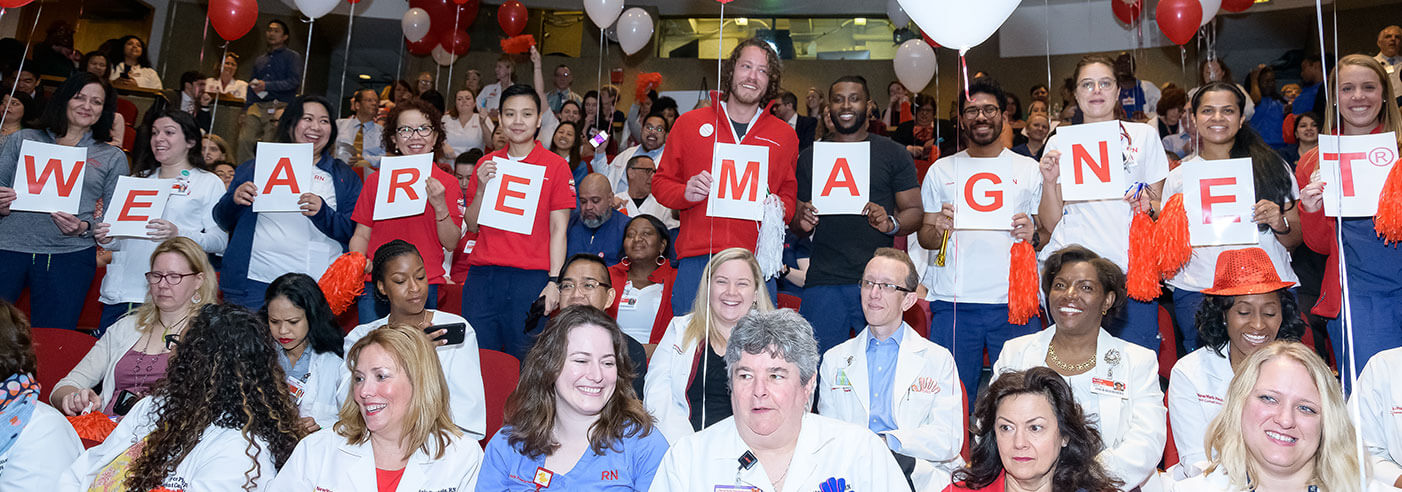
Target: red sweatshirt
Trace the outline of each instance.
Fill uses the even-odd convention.
[[[1336,254],[1337,245],[1334,219],[1326,217],[1322,207],[1317,212],[1308,212],[1301,208],[1299,213],[1305,246],[1327,257],[1322,284],[1320,288],[1320,296],[1311,311],[1315,315],[1330,318],[1338,317],[1341,306],[1341,290],[1339,282],[1338,260]],[[1310,183],[1311,176],[1319,166],[1318,155],[1318,146],[1300,157],[1296,170],[1296,179],[1298,186],[1302,189]]]
[[[681,227],[675,248],[679,259],[715,253],[731,247],[741,247],[754,252],[757,245],[759,222],[749,220],[708,217],[706,200],[691,202],[685,198],[686,183],[691,177],[711,169],[714,143],[736,143],[729,118],[722,114],[721,105],[717,104],[708,107],[695,109],[680,116],[669,133],[668,141],[652,181],[652,193],[661,205],[680,211]],[[788,223],[794,215],[796,204],[796,167],[799,145],[795,131],[785,122],[771,115],[766,104],[757,120],[751,124],[740,143],[767,147],[769,151],[768,192],[778,194],[784,205],[784,223]],[[719,97],[713,90],[712,101]]]

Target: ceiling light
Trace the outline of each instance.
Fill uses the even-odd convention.
[[[742,17],[736,19],[736,25],[743,27],[747,26],[749,21],[748,18]]]
[[[854,24],[859,27],[866,26],[867,22],[867,18],[859,17],[854,19]]]

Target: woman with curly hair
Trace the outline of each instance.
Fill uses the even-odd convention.
[[[521,379],[505,405],[505,425],[487,446],[478,491],[538,491],[540,470],[549,475],[548,484],[570,490],[600,490],[619,485],[637,491],[648,490],[668,443],[652,426],[651,419],[632,389],[633,362],[627,358],[623,333],[608,315],[592,306],[570,306],[553,317],[523,361]]]
[[[1110,492],[1121,486],[1095,458],[1103,446],[1100,434],[1091,424],[1072,394],[1072,389],[1058,373],[1046,367],[1033,367],[1026,370],[1003,373],[980,396],[975,407],[973,429],[975,436],[968,466],[953,473],[955,483],[945,490],[953,492],[974,491],[998,492],[1009,491],[1065,491]]]
[[[309,433],[334,424],[343,398],[338,397],[337,390],[343,364],[343,334],[330,307],[316,281],[306,274],[294,272],[282,275],[270,284],[266,293],[264,306],[259,312],[280,347],[278,362],[288,377],[287,382],[291,394],[299,410],[301,427]]]
[[[297,424],[297,408],[284,389],[286,375],[278,365],[276,344],[257,314],[236,306],[212,305],[204,307],[179,342],[179,349],[171,359],[168,374],[157,385],[150,398],[141,399],[102,444],[85,451],[60,479],[59,490],[148,491],[157,488],[215,491],[258,491],[269,483],[303,436]]]
[[[1216,262],[1216,273],[1212,288],[1202,291],[1205,296],[1196,313],[1196,329],[1203,346],[1179,360],[1173,367],[1168,393],[1168,404],[1174,441],[1183,465],[1193,465],[1205,459],[1203,441],[1208,425],[1221,409],[1232,379],[1246,359],[1262,347],[1276,340],[1299,340],[1306,326],[1299,313],[1294,294],[1287,289],[1295,283],[1280,281],[1267,253],[1258,247],[1221,252]]]
[[[482,459],[481,448],[454,424],[447,395],[450,391],[434,347],[415,325],[393,325],[374,330],[358,340],[347,352],[347,365],[353,380],[350,396],[340,407],[340,421],[334,426],[314,433],[300,443],[269,488],[269,492],[327,490],[346,492],[382,492],[400,490],[473,491]]]

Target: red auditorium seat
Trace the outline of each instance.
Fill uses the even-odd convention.
[[[1171,425],[1171,414],[1166,420],[1167,438],[1163,458],[1162,469],[1168,470],[1179,462],[1179,457],[1173,437]],[[1165,394],[1165,404],[1167,407],[1168,399],[1167,394]]]
[[[78,331],[55,328],[31,328],[33,343],[37,358],[37,377],[42,386],[39,398],[46,403],[53,385],[67,375],[88,352],[96,342],[97,338]]]
[[[778,294],[777,306],[780,308],[786,308],[798,311],[801,304],[801,298],[790,294],[782,292]]]
[[[462,315],[463,311],[462,300],[463,284],[439,284],[437,291],[437,310],[458,315]]]
[[[961,404],[962,426],[961,431],[963,434],[962,445],[960,454],[963,460],[967,463],[970,458],[970,443],[971,437],[969,433],[969,405],[968,396],[965,385],[960,380],[959,387],[961,398]]]
[[[1165,307],[1159,305],[1158,316],[1159,334],[1161,338],[1161,342],[1158,355],[1159,369],[1159,375],[1167,380],[1170,376],[1172,368],[1178,358],[1176,332],[1171,315]]]
[[[486,437],[479,442],[484,448],[490,440],[502,426],[504,406],[508,396],[514,391],[518,383],[520,370],[520,363],[512,356],[503,352],[485,349],[479,349],[479,354],[482,374],[491,376],[483,378],[485,398],[486,418]]]
[[[903,320],[908,324],[919,334],[923,337],[928,339],[931,319],[931,313],[928,301],[921,299],[916,302],[911,308],[906,310],[903,315]]]

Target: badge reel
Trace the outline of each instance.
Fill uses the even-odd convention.
[[[741,479],[740,475],[742,471],[752,468],[758,461],[757,457],[750,451],[746,450],[738,459],[738,465],[735,477],[734,484],[715,485],[712,492],[758,492],[762,489],[747,484]]]

